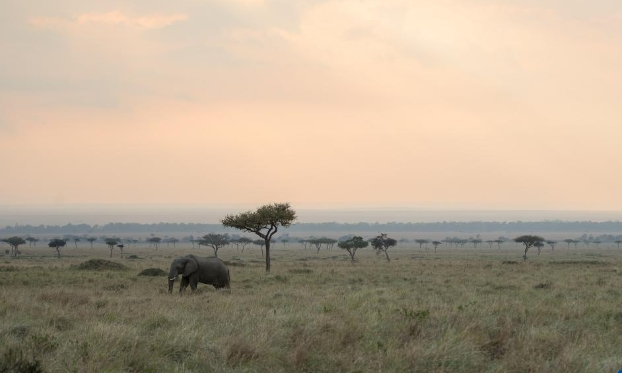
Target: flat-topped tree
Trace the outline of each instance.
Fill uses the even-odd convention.
[[[39,240],[39,239],[32,237],[29,236],[28,238],[27,236],[25,240],[28,241],[29,245],[29,247],[36,246],[36,242],[40,241]]]
[[[110,251],[110,256],[112,259],[112,254],[115,246],[119,244],[119,240],[118,240],[114,238],[106,238],[105,240],[105,244],[109,247]]]
[[[397,245],[397,240],[388,237],[386,233],[381,233],[380,235],[370,240],[369,241],[372,246],[379,253],[380,251],[384,252],[386,257],[387,261],[391,261],[388,255],[388,250],[389,248]]]
[[[355,254],[358,249],[364,248],[368,246],[370,242],[363,240],[362,236],[355,236],[345,241],[338,242],[338,247],[345,250],[349,253],[352,262],[356,261],[355,260]]]
[[[229,245],[229,236],[226,234],[215,234],[214,233],[210,234],[204,235],[200,241],[200,245],[209,246],[214,250],[214,256],[217,257],[218,250],[224,246]]]
[[[617,240],[613,242],[617,244],[617,248],[620,249],[620,245],[622,242],[622,240]]]
[[[535,246],[537,242],[538,243],[541,243],[545,241],[545,239],[539,236],[531,235],[524,235],[518,237],[514,239],[514,242],[524,244],[525,248],[523,259],[526,260],[527,258],[527,253],[530,247]]]
[[[15,237],[11,237],[4,240],[7,244],[9,244],[12,249],[13,256],[18,257],[16,256],[20,253],[18,247],[21,245],[25,244],[26,242],[23,238],[18,236],[13,236]]]
[[[289,203],[275,203],[266,205],[260,207],[254,212],[250,211],[234,215],[228,215],[221,221],[224,226],[239,229],[246,232],[254,233],[264,240],[266,249],[266,272],[270,272],[270,246],[272,238],[278,230],[279,226],[288,227],[297,219],[296,213],[291,207]]]
[[[94,237],[90,237],[86,239],[90,244],[90,247],[93,248],[93,242],[97,240],[98,239]]]
[[[65,241],[62,239],[54,238],[56,239],[52,239],[48,244],[48,245],[50,248],[54,248],[56,249],[58,258],[60,259],[60,248],[64,247],[66,245],[66,241]]]

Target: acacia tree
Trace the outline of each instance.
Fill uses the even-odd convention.
[[[266,272],[270,272],[270,246],[272,238],[278,230],[279,226],[288,227],[297,219],[296,213],[291,207],[289,203],[275,203],[266,205],[260,207],[254,212],[250,211],[234,215],[228,215],[221,221],[224,226],[239,229],[246,232],[254,233],[263,239],[265,243],[266,257]]]
[[[372,246],[378,251],[376,252],[383,251],[385,254],[386,258],[390,263],[390,259],[388,255],[388,250],[389,248],[397,245],[397,240],[387,237],[387,234],[381,233],[380,235],[374,238],[369,241]]]
[[[94,237],[90,237],[86,239],[90,244],[90,247],[93,248],[93,242],[97,240],[98,239]]]
[[[264,257],[264,251],[265,241],[262,239],[257,239],[252,241],[253,244],[259,246],[261,251],[261,256]]]
[[[567,247],[568,249],[570,248],[570,244],[574,242],[574,240],[572,239],[564,239],[563,241],[567,243]]]
[[[29,245],[29,247],[36,246],[36,242],[40,241],[39,240],[39,239],[32,237],[29,236],[24,240],[28,241]]]
[[[15,256],[16,258],[19,253],[19,246],[26,243],[26,242],[23,238],[18,236],[14,236],[4,240],[4,242],[5,242],[10,245],[14,258]]]
[[[200,245],[209,246],[213,248],[214,252],[214,256],[218,258],[217,253],[220,248],[229,244],[229,236],[226,234],[215,234],[211,233],[213,234],[208,234],[203,236],[200,242]]]
[[[436,241],[436,240],[432,242],[432,244],[434,247],[434,252],[436,253],[438,245],[439,245],[443,242],[439,241]]]
[[[426,248],[427,247],[427,243],[430,241],[427,239],[417,239],[414,241],[420,245],[420,249],[422,249],[422,245],[425,244],[426,244]]]
[[[533,246],[537,248],[538,252],[538,256],[539,254],[540,256],[541,250],[544,246],[545,244],[542,242],[535,242]]]
[[[241,251],[243,254],[245,247],[254,242],[253,241],[253,240],[247,237],[239,237],[241,238],[237,239],[237,243],[242,247]]]
[[[159,243],[163,240],[159,237],[149,237],[151,238],[147,239],[148,242],[155,247],[156,251],[157,250]]]
[[[355,260],[355,254],[358,249],[367,247],[370,243],[366,241],[360,236],[355,236],[345,241],[338,242],[338,247],[345,250],[349,253],[352,262],[356,261]]]
[[[551,246],[551,250],[554,251],[555,247],[555,246],[557,243],[557,241],[547,240],[546,243]]]
[[[535,246],[536,243],[541,243],[545,241],[543,237],[532,235],[523,235],[514,239],[514,242],[524,244],[525,248],[523,259],[526,260],[527,258],[527,253],[530,247]]]
[[[105,244],[109,247],[110,251],[110,256],[112,259],[112,254],[115,247],[119,242],[117,239],[113,238],[106,238],[105,240]]]
[[[60,260],[60,248],[64,247],[66,245],[66,241],[65,241],[62,239],[55,238],[48,243],[48,246],[51,248],[55,248],[57,252],[57,256]]]
[[[620,249],[620,245],[622,242],[622,240],[615,240],[617,241],[613,241],[617,244],[617,248]]]

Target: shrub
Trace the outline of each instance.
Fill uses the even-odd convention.
[[[165,276],[166,274],[166,272],[158,268],[149,268],[142,271],[137,275],[142,276],[151,276],[155,277],[160,276]]]
[[[75,269],[80,270],[94,270],[98,271],[111,270],[127,270],[128,268],[124,265],[106,260],[100,259],[91,259],[76,266]]]

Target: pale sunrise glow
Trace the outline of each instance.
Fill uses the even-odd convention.
[[[0,5],[0,140],[0,204],[257,204],[286,200],[299,207],[367,207],[598,210],[622,210],[622,152],[619,148],[622,134],[622,3],[604,0],[570,3],[558,0],[326,1],[217,0],[164,2],[143,0],[132,2],[57,1],[53,4],[10,0]]]

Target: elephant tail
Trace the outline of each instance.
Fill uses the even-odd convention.
[[[226,287],[229,289],[231,288],[230,285],[230,272],[228,268],[227,270],[227,283]]]

